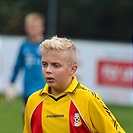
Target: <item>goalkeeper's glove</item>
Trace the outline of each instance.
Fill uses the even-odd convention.
[[[11,85],[10,83],[6,89],[5,96],[7,102],[10,103],[15,100],[15,99],[17,96],[17,90],[16,92],[15,87],[13,83],[11,83]]]

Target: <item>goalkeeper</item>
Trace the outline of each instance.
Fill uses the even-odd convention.
[[[21,46],[19,51],[15,65],[13,71],[10,83],[9,84],[6,91],[6,98],[8,102],[10,102],[14,99],[17,94],[16,90],[15,89],[15,82],[17,78],[18,73],[22,70],[24,70],[24,87],[23,96],[24,104],[26,104],[28,97],[34,92],[42,88],[45,84],[46,83],[43,77],[41,69],[41,52],[39,49],[39,45],[45,38],[43,34],[45,30],[45,19],[43,15],[41,13],[37,12],[32,12],[28,14],[27,14],[25,18],[25,23],[24,21],[25,26],[24,28],[27,35],[27,37],[26,39]]]

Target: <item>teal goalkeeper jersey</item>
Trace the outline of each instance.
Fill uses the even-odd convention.
[[[110,111],[104,103],[99,95],[81,84],[76,80],[75,76],[72,82],[65,92],[62,93],[57,96],[52,95],[48,93],[48,89],[49,87],[47,83],[44,88],[40,91],[35,92],[35,93],[30,96],[26,106],[25,115],[25,120],[24,131],[23,133],[75,133],[125,133],[125,132],[117,121],[113,114]]]
[[[29,40],[25,40],[23,44],[21,46],[19,50],[17,58],[12,75],[11,80],[11,81],[13,84],[16,80],[20,70],[24,70],[23,81],[24,88],[23,93],[23,97],[25,100],[34,92],[41,89],[45,84],[46,83],[43,76],[42,71],[42,66],[41,62],[42,54],[39,48],[40,43],[43,41],[43,40],[37,43],[32,44]]]

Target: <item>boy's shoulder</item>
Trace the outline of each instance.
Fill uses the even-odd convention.
[[[39,95],[41,91],[42,90],[39,90],[35,92],[30,95],[26,104],[26,108],[30,114],[31,115],[37,106],[44,100],[45,96],[46,95],[41,96]]]
[[[101,97],[98,93],[94,91],[82,84],[80,84],[76,91],[77,95],[80,97],[82,97],[86,99],[86,98],[89,99],[94,99],[97,98],[95,99],[100,98],[101,100]]]
[[[77,91],[82,91],[79,93],[82,93],[87,95],[91,95],[95,92],[94,91],[84,85],[80,83],[79,88],[78,86]]]
[[[40,95],[43,89],[44,88],[40,89],[31,94],[30,97],[40,97],[42,95]]]
[[[41,95],[41,93],[43,89],[41,89],[33,93],[29,96],[28,101],[32,102],[30,101],[34,102],[38,102],[38,103],[44,99],[45,95],[46,94]]]

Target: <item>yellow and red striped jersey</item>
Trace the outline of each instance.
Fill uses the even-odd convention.
[[[104,103],[99,95],[88,88],[81,84],[77,81],[76,77],[74,77],[71,83],[67,89],[62,93],[57,96],[48,93],[49,87],[47,83],[43,89],[32,94],[29,98],[26,106],[25,113],[25,122],[24,129],[23,133],[77,133],[125,133],[125,132],[117,121],[113,114],[111,112]]]

